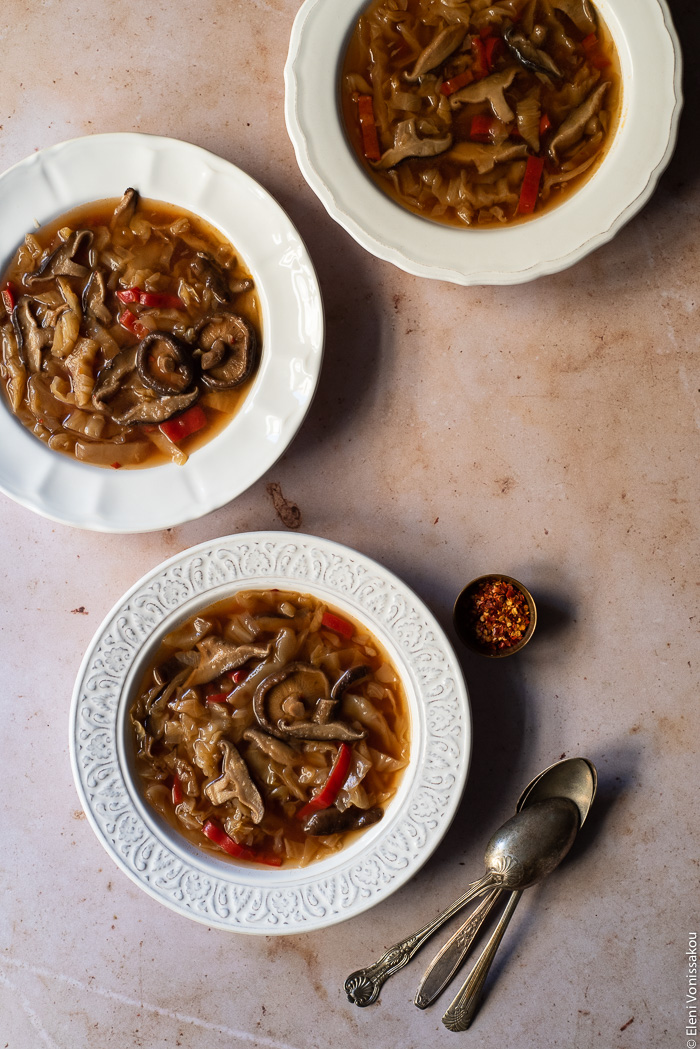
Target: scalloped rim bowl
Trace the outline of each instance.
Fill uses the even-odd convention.
[[[272,532],[238,534],[191,548],[160,565],[132,587],[109,613],[90,644],[75,682],[70,719],[70,748],[74,779],[83,807],[100,842],[120,868],[143,890],[181,915],[226,930],[265,935],[312,931],[358,915],[381,901],[409,880],[429,857],[449,827],[464,792],[471,751],[471,721],[467,689],[451,645],[427,607],[401,580],[372,560],[342,545],[311,536]],[[174,830],[144,802],[134,774],[128,712],[135,692],[164,635],[194,613],[243,589],[273,586],[314,594],[364,623],[384,646],[401,675],[410,708],[412,756],[382,820],[356,837],[340,853],[305,868],[279,869],[232,863],[199,850]]]
[[[262,355],[257,374],[241,408],[224,429],[190,456],[184,467],[166,464],[151,468],[115,471],[83,463],[50,449],[17,420],[0,394],[0,490],[26,507],[61,523],[107,532],[143,532],[174,526],[201,516],[227,503],[260,478],[284,452],[305,418],[317,386],[323,354],[324,334],[323,306],[315,271],[301,238],[279,205],[259,184],[231,163],[190,143],[142,134],[106,134],[71,140],[39,151],[0,175],[0,261],[4,270],[26,233],[81,204],[120,195],[132,185],[146,197],[162,200],[200,215],[227,236],[255,280],[262,313]]]
[[[369,0],[305,0],[294,21],[285,73],[285,111],[287,127],[302,174],[331,216],[368,251],[412,274],[467,285],[517,284],[567,268],[610,239],[646,204],[674,150],[681,105],[681,50],[665,0],[596,0],[596,5],[614,37],[620,57],[623,85],[622,111],[617,133],[600,167],[582,188],[561,205],[529,221],[504,229],[460,230],[439,225],[403,209],[379,189],[364,172],[344,133],[339,101],[340,70],[351,30]]]

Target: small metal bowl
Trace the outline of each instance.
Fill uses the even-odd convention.
[[[453,620],[455,629],[461,641],[472,651],[487,658],[497,659],[512,655],[522,650],[532,637],[537,623],[537,612],[535,603],[531,593],[523,584],[514,578],[500,573],[492,573],[477,577],[464,587],[457,597],[453,611]],[[472,615],[469,602],[471,594],[480,583],[498,581],[507,582],[520,592],[526,600],[530,618],[528,626],[522,638],[514,644],[500,649],[492,649],[480,643],[474,631]]]

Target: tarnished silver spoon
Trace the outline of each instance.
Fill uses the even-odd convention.
[[[510,880],[515,874],[504,868],[501,854],[489,851],[499,832],[490,840],[485,859],[486,872],[483,878],[471,884],[466,893],[448,908],[420,930],[392,947],[374,964],[354,972],[346,979],[344,986],[349,1000],[360,1007],[368,1006],[377,1000],[381,987],[388,978],[407,964],[433,933],[470,901],[495,889],[520,887],[518,879],[511,887]],[[533,883],[551,870],[552,858],[540,843],[542,830],[525,809],[506,823],[516,847],[511,848],[512,855],[521,854],[533,876]],[[570,802],[574,809],[574,837],[579,823],[578,808]],[[484,908],[479,917],[486,916]]]
[[[597,776],[594,764],[583,758],[572,758],[559,761],[542,772],[525,788],[517,803],[517,812],[537,801],[553,797],[567,797],[574,802],[579,810],[579,827],[585,820],[596,792]],[[430,964],[423,977],[413,1001],[420,1008],[426,1008],[436,999],[452,979],[464,960],[488,914],[504,890],[497,888],[473,913],[446,943]]]
[[[488,943],[462,987],[442,1018],[443,1024],[453,1031],[463,1031],[469,1027],[474,1017],[489,970],[506,929],[518,903],[523,889],[528,886],[522,885],[513,891],[504,911]],[[566,801],[577,809],[577,825],[573,835],[575,839],[578,828],[585,819],[595,796],[597,784],[597,776],[595,768],[590,762],[586,762],[589,771],[581,770],[584,776],[588,777],[589,795],[585,794],[585,780],[575,800],[556,797],[533,802],[531,807],[524,811],[530,811],[538,807]],[[525,804],[530,805],[530,799],[537,789],[537,781],[534,782],[534,789],[524,800]],[[540,784],[539,790],[543,792],[544,786]],[[586,759],[570,759],[573,761]],[[568,847],[562,856],[568,852]]]

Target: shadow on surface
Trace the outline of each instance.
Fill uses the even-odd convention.
[[[700,139],[697,132],[697,114],[700,101],[700,77],[696,57],[700,44],[700,9],[695,0],[668,0],[674,24],[680,41],[683,58],[682,88],[684,105],[679,124],[677,145],[668,167],[660,179],[658,191],[651,199],[648,206],[653,212],[665,206],[668,197],[674,198],[689,183],[695,183],[700,175]]]

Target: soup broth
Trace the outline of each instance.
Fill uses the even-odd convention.
[[[341,849],[353,835],[381,819],[409,759],[409,714],[399,675],[380,645],[364,628],[310,595],[271,590],[247,591],[188,620],[165,638],[154,664],[145,677],[131,711],[137,770],[148,802],[194,845],[242,860],[274,865],[303,866]]]
[[[21,422],[52,449],[101,467],[154,466],[167,460],[182,465],[192,451],[222,429],[239,408],[251,384],[259,357],[260,309],[254,282],[231,245],[218,231],[197,216],[166,203],[142,199],[130,188],[121,199],[92,202],[27,235],[2,280],[0,380],[8,404]]]
[[[399,204],[426,218],[456,226],[487,227],[522,221],[562,202],[595,172],[611,142],[619,116],[621,92],[618,57],[610,33],[590,0],[373,0],[356,25],[344,61],[341,90],[343,114],[349,139],[373,180]]]

